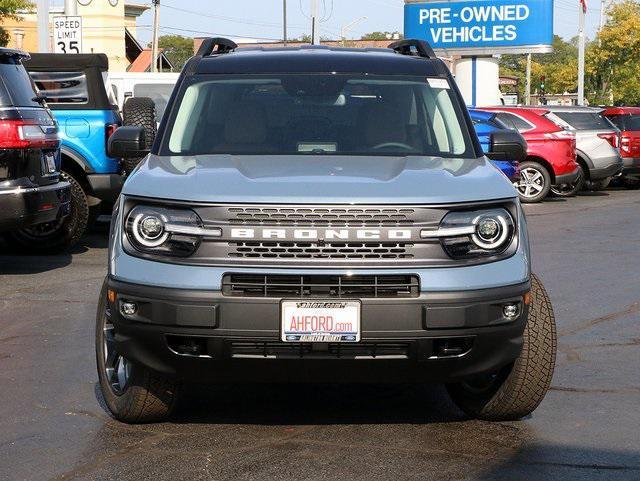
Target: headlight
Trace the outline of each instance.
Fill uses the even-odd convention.
[[[437,230],[422,230],[422,238],[438,238],[447,254],[453,258],[465,258],[496,255],[504,252],[513,243],[515,232],[515,223],[509,211],[503,208],[490,209],[464,212],[450,212],[445,216]]]
[[[220,229],[205,229],[199,216],[193,211],[186,209],[173,209],[160,207],[139,205],[133,208],[129,213],[125,222],[125,230],[127,238],[132,247],[141,252],[156,255],[184,257],[190,256],[196,251],[204,237],[218,237],[222,234]]]

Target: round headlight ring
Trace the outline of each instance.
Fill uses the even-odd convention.
[[[134,217],[131,230],[135,241],[144,247],[153,248],[161,245],[168,239],[169,234],[165,229],[165,221],[161,216],[155,213],[147,212],[141,212]]]
[[[504,247],[505,242],[508,240],[510,233],[509,224],[504,216],[499,214],[481,215],[473,221],[477,231],[471,235],[473,242],[479,247],[486,250],[495,250]],[[486,238],[486,228],[489,228],[492,222],[497,225],[496,234],[492,237]],[[485,232],[484,236],[481,231]]]

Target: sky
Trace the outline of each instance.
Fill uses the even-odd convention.
[[[160,19],[161,35],[176,34],[187,36],[223,36],[237,38],[244,37],[265,41],[282,39],[282,12],[283,0],[161,0]],[[320,16],[325,18],[320,25],[320,35],[334,39],[340,38],[342,28],[355,20],[366,17],[348,31],[347,38],[358,38],[365,33],[375,31],[403,31],[403,0],[318,0]],[[555,33],[567,39],[577,34],[579,0],[555,0],[555,12],[554,27]],[[311,0],[287,0],[289,33],[289,39],[310,33],[309,11]],[[600,0],[588,0],[587,36],[593,38],[599,24]],[[148,11],[138,19],[138,38],[146,43],[151,39],[152,12]]]

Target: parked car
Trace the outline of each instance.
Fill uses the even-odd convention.
[[[468,109],[481,145],[484,152],[491,158],[493,137],[497,133],[512,130],[496,118],[496,113],[473,109]],[[517,183],[520,179],[520,171],[518,162],[514,160],[505,160],[491,159],[494,164],[513,182]]]
[[[29,58],[29,54],[22,51],[0,48],[0,230],[9,243],[28,249],[44,238],[56,244],[60,240],[49,237],[53,226],[59,226],[62,231],[71,228],[67,217],[70,201],[70,184],[60,176],[60,157],[58,131],[57,125],[45,103],[35,90],[32,82],[22,63]],[[75,240],[70,237],[64,246],[69,247]]]
[[[544,109],[500,106],[488,108],[483,107],[482,110],[495,112],[497,120],[519,131],[526,140],[528,148],[527,158],[520,165],[520,180],[516,185],[521,200],[526,203],[532,203],[539,202],[546,198],[552,188],[560,195],[573,195],[582,187],[581,171],[576,161],[576,139],[574,134],[566,131],[545,117],[548,111]]]
[[[602,109],[580,106],[548,106],[549,113],[545,114],[547,118],[568,131],[576,134],[577,158],[587,187],[592,190],[602,190],[608,186],[613,177],[621,173],[623,168],[623,161],[619,152],[620,132],[602,113]]]
[[[153,100],[158,121],[161,119],[174,87],[178,81],[179,73],[163,72],[152,73],[148,72],[109,72],[108,81],[112,89],[117,102],[118,107],[122,111],[128,99],[132,98],[147,97]]]
[[[33,54],[31,60],[25,64],[31,76],[50,107],[60,127],[59,134],[61,138],[62,171],[73,187],[71,216],[74,229],[73,238],[81,237],[87,227],[101,212],[103,202],[111,205],[120,192],[124,179],[120,159],[107,156],[107,140],[121,123],[120,115],[105,85],[105,80],[108,67],[108,60],[105,54]]]
[[[620,142],[620,152],[624,163],[621,181],[624,186],[635,189],[640,188],[640,107],[610,107],[603,110],[603,115],[617,127],[621,131]]]
[[[552,306],[539,280],[531,274],[529,246],[524,212],[512,184],[484,156],[462,97],[449,70],[427,43],[415,40],[397,41],[386,50],[331,49],[322,47],[238,51],[232,40],[205,39],[197,55],[187,62],[149,154],[127,179],[113,215],[108,274],[99,297],[95,345],[100,388],[109,411],[122,422],[144,422],[166,418],[177,401],[182,382],[276,380],[291,382],[444,381],[453,400],[470,415],[489,420],[518,419],[533,412],[551,385],[557,341]],[[115,157],[139,157],[148,151],[142,127],[120,127],[109,140],[109,153]],[[512,141],[495,143],[493,151],[517,162],[527,154],[520,136],[510,135]]]

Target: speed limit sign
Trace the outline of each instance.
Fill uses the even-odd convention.
[[[55,16],[53,19],[53,28],[54,50],[55,53],[75,54],[82,53],[82,17],[78,16]]]

